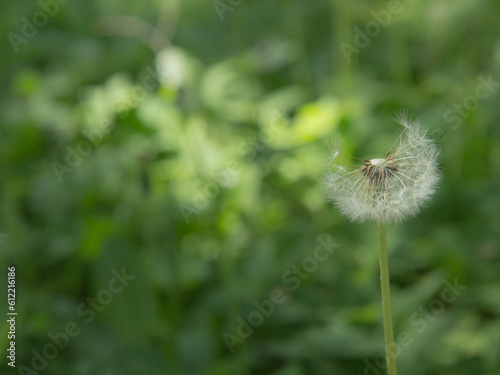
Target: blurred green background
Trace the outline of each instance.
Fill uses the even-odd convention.
[[[328,203],[322,188],[329,142],[343,136],[351,155],[361,158],[382,157],[399,129],[390,117],[402,107],[422,118],[441,148],[442,182],[433,203],[414,219],[388,229],[395,332],[405,334],[398,357],[399,374],[500,374],[500,112],[498,88],[500,84],[500,2],[483,0],[431,1],[168,0],[124,1],[68,0],[34,2],[5,0],[1,4],[1,70],[0,205],[1,213],[2,315],[7,312],[7,266],[16,266],[17,289],[16,370],[7,365],[8,324],[0,325],[1,373],[37,374],[159,374],[222,375],[383,374],[381,313],[376,228],[373,223],[349,223]],[[329,236],[335,240],[334,251],[324,260],[315,259],[316,247]],[[115,280],[125,267],[125,273],[136,277],[117,292]],[[68,322],[75,322],[79,330],[74,337],[63,336]],[[456,283],[454,299],[442,296]],[[52,337],[58,337],[63,349],[55,348]],[[265,302],[274,296],[280,303]]]

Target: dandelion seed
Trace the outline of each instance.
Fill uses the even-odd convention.
[[[388,150],[383,158],[363,159],[362,164],[354,167],[343,165],[338,162],[338,156],[342,151],[340,146],[336,146],[330,159],[332,170],[328,173],[326,182],[329,198],[351,221],[363,221],[367,219],[386,222],[399,222],[417,214],[433,195],[440,177],[437,163],[438,149],[434,142],[426,136],[426,132],[421,127],[419,120],[409,116],[405,111],[397,116],[396,121],[404,127],[394,145]],[[398,144],[396,151],[391,151]]]
[[[337,160],[342,148],[334,146],[329,161],[333,166],[327,177],[327,186],[330,200],[347,216],[352,220],[362,221],[369,219],[377,221],[380,244],[380,272],[387,370],[388,375],[397,375],[392,318],[388,261],[385,222],[398,222],[418,213],[423,205],[430,200],[435,191],[439,178],[437,159],[439,152],[433,141],[426,137],[426,132],[422,130],[418,120],[409,116],[405,111],[395,118],[404,128],[394,144],[385,154],[384,158],[360,159],[363,164],[353,167],[343,165]],[[392,153],[392,149],[398,144],[397,149]]]

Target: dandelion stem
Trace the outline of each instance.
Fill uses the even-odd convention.
[[[388,375],[397,375],[396,360],[394,350],[394,339],[391,306],[390,292],[389,271],[387,250],[386,229],[384,221],[378,221],[378,230],[380,245],[380,273],[382,296],[382,304],[384,325],[385,347],[386,353],[387,371]]]

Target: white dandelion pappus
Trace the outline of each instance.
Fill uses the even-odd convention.
[[[421,207],[430,200],[435,191],[440,177],[437,159],[439,152],[433,140],[427,137],[418,119],[408,116],[407,112],[403,112],[394,119],[404,128],[393,146],[386,154],[384,158],[366,159],[362,160],[364,164],[356,166],[347,166],[339,163],[338,158],[341,151],[341,146],[334,149],[330,159],[333,168],[327,175],[326,183],[329,199],[352,221],[363,221],[367,219],[385,222],[399,222],[420,212]],[[390,152],[399,141],[398,147],[394,153]]]

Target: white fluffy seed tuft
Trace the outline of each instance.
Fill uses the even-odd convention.
[[[423,206],[432,198],[440,178],[437,159],[439,152],[435,142],[426,136],[426,131],[422,129],[419,120],[411,117],[404,112],[396,117],[396,121],[404,127],[395,144],[399,143],[397,149],[392,154],[390,149],[384,157],[370,160],[363,160],[361,165],[351,166],[341,164],[338,157],[342,150],[341,145],[336,145],[329,159],[331,170],[327,173],[326,183],[329,199],[352,221],[372,220],[396,223],[418,214]]]

